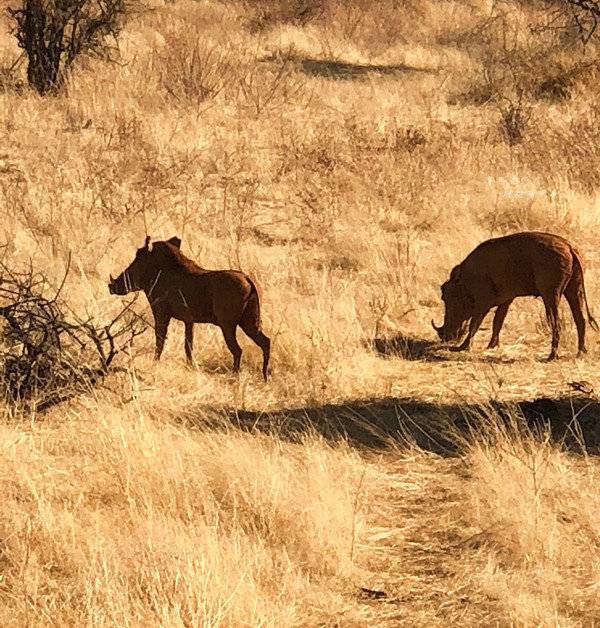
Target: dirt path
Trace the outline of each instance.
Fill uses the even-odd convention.
[[[373,514],[374,524],[367,542],[360,546],[358,553],[369,573],[365,586],[372,590],[385,592],[385,597],[376,598],[374,594],[363,593],[361,603],[371,606],[373,626],[495,626],[508,625],[496,603],[479,590],[474,574],[485,561],[485,554],[477,548],[477,530],[468,527],[462,514],[467,504],[465,498],[468,487],[468,470],[460,459],[444,459],[434,456],[420,455],[410,459],[390,459],[383,462],[395,479],[385,494],[379,495],[378,508]]]

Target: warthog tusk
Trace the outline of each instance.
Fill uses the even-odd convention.
[[[436,332],[441,332],[443,328],[443,325],[438,327],[439,326],[436,326],[432,318],[431,322],[432,326]]]

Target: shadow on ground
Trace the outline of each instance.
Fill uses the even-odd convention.
[[[562,445],[566,450],[576,453],[600,454],[600,401],[586,397],[567,397],[555,399],[545,398],[508,404],[493,402],[483,405],[438,404],[406,398],[387,398],[375,400],[357,400],[337,405],[309,406],[268,413],[225,409],[216,417],[215,408],[203,407],[190,409],[182,420],[189,425],[210,429],[228,429],[232,427],[245,431],[272,434],[294,441],[313,432],[332,442],[344,440],[361,449],[384,449],[413,446],[441,455],[457,455],[474,434],[487,432],[498,424],[530,434],[542,436],[548,434],[552,442]],[[206,417],[215,417],[214,422]]]
[[[409,73],[432,73],[431,69],[414,67],[404,64],[361,64],[329,59],[322,59],[292,54],[279,55],[287,61],[295,64],[306,74],[310,76],[345,80],[362,78],[372,73],[384,76],[391,76]],[[264,58],[263,61],[270,61],[276,58],[273,54]]]
[[[416,360],[439,361],[446,359],[438,353],[441,346],[439,342],[429,340],[401,334],[397,334],[389,337],[377,337],[371,340],[369,344],[373,350],[381,356],[390,357],[400,357],[407,360]]]
[[[400,333],[393,336],[373,338],[366,344],[382,357],[398,357],[411,361],[425,361],[432,362],[449,361],[478,362],[496,364],[511,364],[515,362],[515,358],[510,358],[499,355],[489,355],[476,350],[469,352],[458,352],[455,345],[442,345],[439,341],[435,341],[409,336]]]

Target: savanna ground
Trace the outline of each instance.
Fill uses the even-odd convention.
[[[0,438],[0,624],[5,625],[200,625],[204,626],[593,625],[600,622],[600,467],[595,456],[569,450],[514,418],[506,425],[492,409],[454,455],[385,437],[335,439],[329,425],[384,425],[386,435],[443,420],[443,407],[459,415],[468,404],[569,396],[569,382],[598,380],[598,336],[589,334],[589,356],[576,360],[574,327],[566,314],[560,362],[543,363],[550,341],[540,302],[530,299],[512,306],[498,351],[486,352],[489,322],[468,356],[434,347],[430,319],[442,320],[439,286],[452,266],[484,238],[524,229],[549,230],[569,237],[585,255],[588,298],[599,312],[600,102],[596,46],[563,29],[537,29],[545,15],[534,6],[480,1],[319,3],[249,3],[176,1],[152,3],[128,21],[120,39],[120,64],[82,58],[59,93],[42,99],[22,86],[24,64],[2,74],[0,168],[1,235],[6,257],[16,268],[30,261],[59,285],[70,254],[72,268],[62,293],[72,309],[106,320],[121,306],[108,292],[107,277],[124,269],[147,233],[158,239],[181,235],[185,252],[208,268],[243,268],[263,285],[264,328],[274,339],[271,381],[262,383],[258,348],[246,341],[241,376],[235,377],[219,330],[196,327],[196,370],[184,367],[182,326],[173,322],[162,363],[152,364],[153,332],[137,340],[131,358],[94,390],[42,414],[5,409]],[[0,62],[8,69],[19,54],[4,18]],[[311,428],[288,430],[304,414],[314,418]]]

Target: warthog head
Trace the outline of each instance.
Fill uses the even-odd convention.
[[[440,339],[444,342],[455,341],[460,339],[465,333],[467,328],[467,324],[472,315],[473,305],[473,298],[469,291],[461,280],[461,268],[458,266],[452,270],[449,280],[442,284],[441,289],[442,299],[445,305],[445,312],[443,326],[436,326],[433,320],[431,322]]]
[[[115,279],[110,274],[110,282],[108,286],[110,294],[121,295],[125,295],[131,292],[148,289],[156,279],[157,274],[160,270],[160,264],[159,255],[156,250],[157,247],[152,245],[150,236],[147,236],[143,247],[137,250],[135,257],[131,264]],[[166,241],[168,243],[179,248],[181,244],[181,239],[174,237]]]

